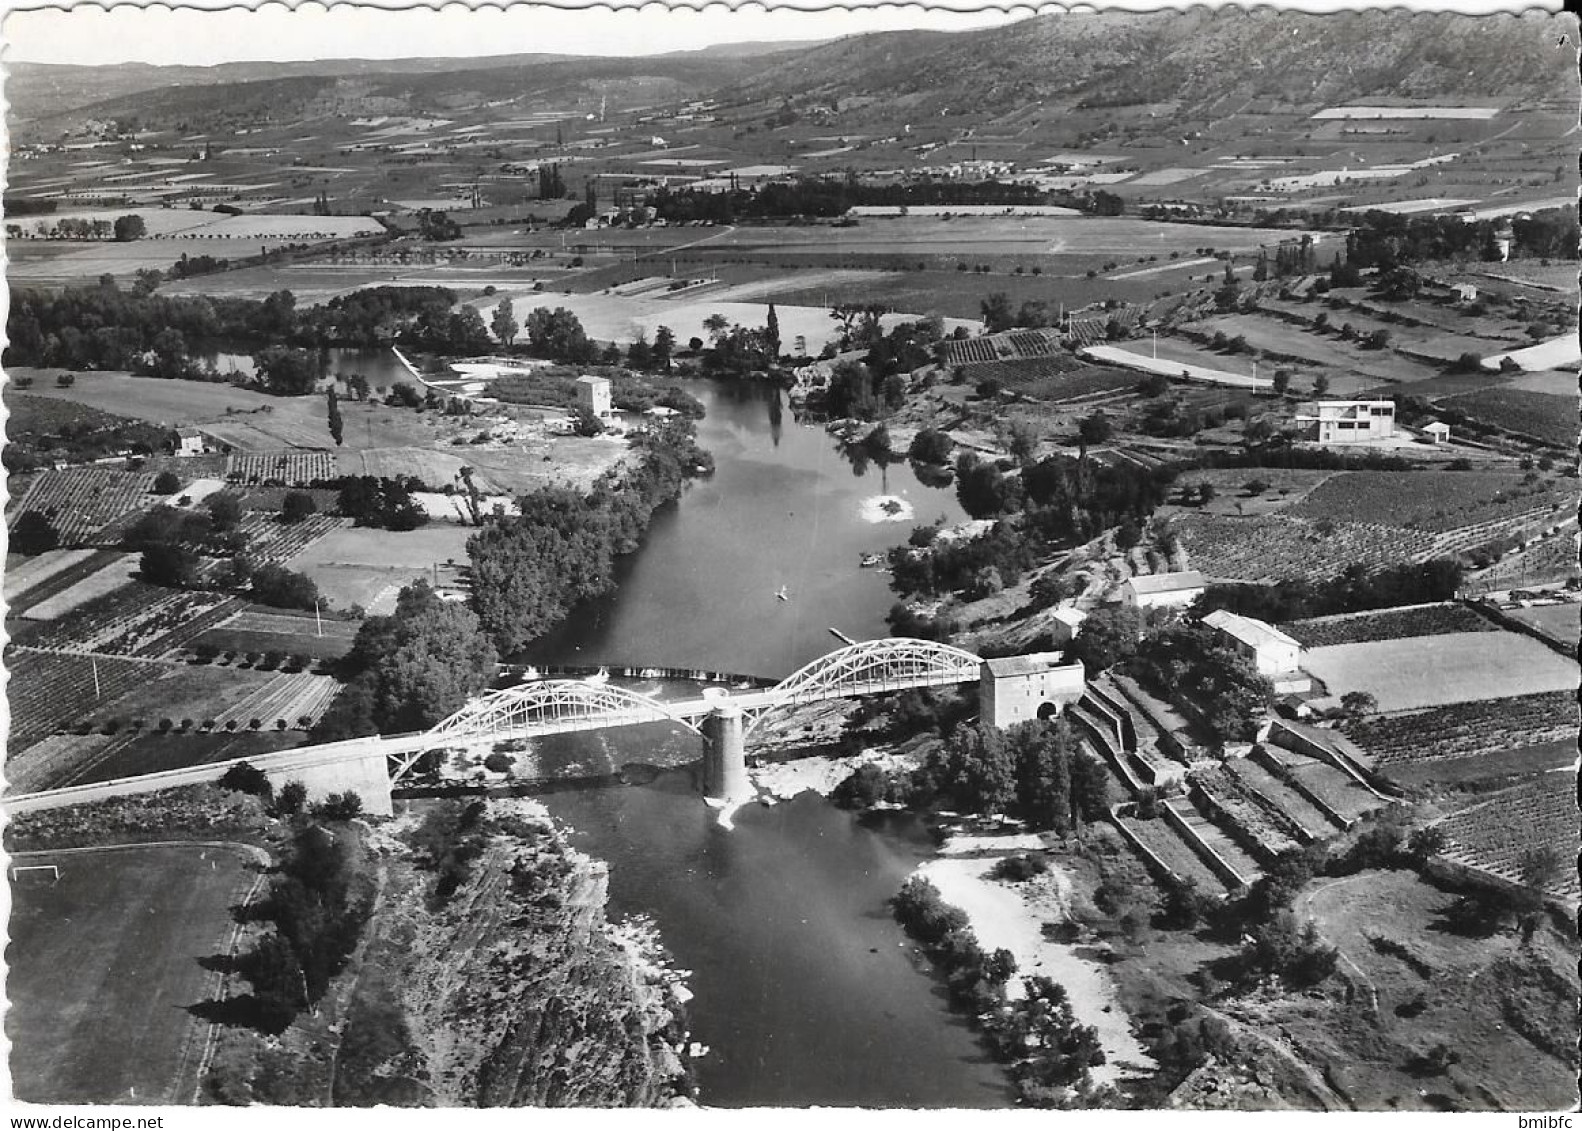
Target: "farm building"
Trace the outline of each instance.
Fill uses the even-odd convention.
[[[1130,578],[1120,585],[1119,594],[1122,603],[1140,609],[1165,608],[1183,608],[1191,604],[1205,590],[1205,581],[1201,573],[1195,570]]]
[[[200,431],[191,427],[182,427],[177,430],[178,441],[175,454],[180,457],[188,457],[202,455],[210,451],[208,440]]]
[[[984,660],[981,667],[979,697],[981,717],[992,726],[1003,728],[1058,712],[1080,699],[1085,689],[1084,667],[1081,663],[1062,663],[1062,653],[1044,652],[1025,655]]]
[[[1311,689],[1311,680],[1299,672],[1302,648],[1298,641],[1263,621],[1243,616],[1224,610],[1217,610],[1203,618],[1203,623],[1215,631],[1222,643],[1251,662],[1258,673],[1271,679],[1278,694],[1291,694]]]
[[[1300,403],[1295,418],[1304,439],[1322,444],[1356,443],[1389,438],[1395,434],[1394,402],[1389,400],[1345,401],[1341,399]]]
[[[586,409],[594,416],[602,421],[612,416],[611,386],[609,379],[596,376],[585,375],[578,378],[576,382],[579,407]]]
[[[1050,618],[1049,629],[1052,641],[1058,645],[1068,644],[1077,636],[1087,616],[1087,612],[1075,607],[1065,607],[1054,610]]]
[[[1424,426],[1423,431],[1434,445],[1448,442],[1451,431],[1450,426],[1440,421],[1436,420]]]
[[[1470,303],[1476,301],[1478,294],[1478,290],[1475,285],[1464,283],[1455,284],[1452,288],[1457,295],[1459,301],[1463,303]]]

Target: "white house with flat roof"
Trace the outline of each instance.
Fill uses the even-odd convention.
[[[1206,584],[1203,574],[1195,570],[1133,577],[1120,584],[1119,595],[1122,603],[1140,609],[1171,608],[1185,608],[1204,592]]]
[[[1301,403],[1298,407],[1295,418],[1303,439],[1323,444],[1357,443],[1390,438],[1395,435],[1395,406],[1392,400],[1326,400]]]

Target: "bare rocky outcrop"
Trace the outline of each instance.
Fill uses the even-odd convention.
[[[664,1106],[686,1102],[690,1087],[680,1050],[685,1039],[674,975],[612,934],[606,917],[607,867],[573,850],[534,802],[490,802],[488,834],[462,880],[442,903],[435,896],[434,878],[405,858],[394,867],[399,886],[379,919],[376,963],[382,968],[349,1025],[398,1024],[401,1039],[375,1062],[343,1064],[343,1074],[361,1077],[336,1091],[341,1101],[416,1103],[439,1106]]]

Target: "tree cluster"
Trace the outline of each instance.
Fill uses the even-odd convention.
[[[313,733],[319,742],[376,733],[395,733],[430,728],[447,717],[488,686],[494,677],[497,654],[473,612],[462,603],[443,600],[422,580],[402,589],[393,615],[366,618],[342,663],[342,673],[348,681]]]
[[[690,420],[678,419],[633,439],[640,457],[633,466],[602,476],[588,495],[557,486],[543,487],[519,500],[519,515],[487,526],[468,541],[473,577],[473,604],[484,627],[504,655],[516,652],[565,617],[577,602],[603,594],[614,585],[614,559],[635,549],[655,509],[679,496],[687,480],[713,463],[696,445]]]
[[[1451,558],[1438,558],[1422,563],[1408,563],[1370,571],[1362,564],[1349,565],[1337,578],[1315,583],[1302,579],[1283,580],[1270,585],[1235,583],[1210,585],[1194,604],[1193,612],[1202,616],[1219,608],[1273,623],[1344,613],[1452,600],[1461,584],[1462,566]]]
[[[423,483],[412,477],[390,478],[362,476],[345,478],[339,481],[338,510],[342,515],[352,518],[357,526],[375,527],[396,531],[412,530],[427,523],[429,516],[413,495],[423,489]]]
[[[274,1034],[284,1030],[299,1011],[323,997],[332,978],[343,969],[370,914],[372,902],[368,882],[357,873],[354,836],[311,822],[297,829],[264,899],[249,909],[250,917],[271,923],[273,929],[236,960],[237,971],[252,986],[252,1003],[259,1027]]]
[[[1138,648],[1127,664],[1132,674],[1161,694],[1178,702],[1189,701],[1207,729],[1221,742],[1250,741],[1266,716],[1274,696],[1272,684],[1241,654],[1223,645],[1214,631],[1199,623],[1186,620],[1168,625],[1147,638],[1146,646]]]

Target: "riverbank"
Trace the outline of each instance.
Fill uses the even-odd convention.
[[[1046,935],[1045,926],[1074,923],[1075,890],[1071,876],[1055,861],[1044,875],[1017,884],[991,878],[996,864],[1011,856],[1045,847],[1041,837],[1009,827],[1004,833],[957,834],[946,841],[935,859],[925,862],[917,871],[936,886],[944,902],[961,909],[985,951],[1003,948],[1015,955],[1018,971],[1005,986],[1008,999],[1022,998],[1025,978],[1036,975],[1048,977],[1066,988],[1076,1019],[1095,1028],[1107,1062],[1091,1070],[1095,1084],[1119,1084],[1129,1078],[1154,1071],[1157,1066],[1133,1032],[1131,1020],[1122,1007],[1118,990],[1106,968],[1077,945],[1053,941]]]
[[[1157,1065],[1133,1031],[1133,1021],[1122,1006],[1120,992],[1095,948],[1055,941],[1045,932],[1049,926],[1076,923],[1075,907],[1083,900],[1070,872],[1053,859],[1045,874],[1017,884],[992,878],[998,862],[1021,853],[1047,851],[1046,837],[1009,822],[997,828],[967,830],[958,827],[916,872],[934,884],[945,903],[961,908],[985,952],[1003,948],[1014,954],[1019,972],[1006,984],[1007,996],[1013,1000],[1023,997],[1025,977],[1043,975],[1066,987],[1077,1020],[1096,1029],[1107,1063],[1091,1070],[1095,1085],[1116,1084],[1156,1071]],[[764,803],[772,804],[810,791],[826,797],[861,765],[874,764],[887,771],[914,770],[923,760],[914,743],[912,749],[868,750],[849,756],[818,755],[754,767],[749,774]]]

